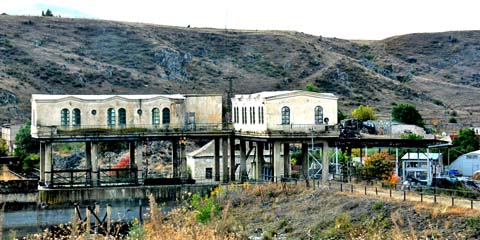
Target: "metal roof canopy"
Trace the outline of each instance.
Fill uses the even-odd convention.
[[[339,138],[333,141],[329,141],[329,147],[350,147],[354,148],[371,147],[385,147],[406,148],[428,148],[429,146],[436,145],[444,144],[446,142],[441,140],[429,139],[383,139],[361,138]]]

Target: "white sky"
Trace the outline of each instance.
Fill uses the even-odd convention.
[[[480,1],[476,0],[326,0],[195,0],[136,0],[132,1],[92,0],[0,0],[0,13],[4,12],[11,15],[40,15],[42,10],[51,9],[55,15],[60,15],[64,17],[78,17],[150,23],[178,26],[204,27],[261,30],[269,29],[282,30],[293,30],[318,35],[350,39],[381,39],[396,35],[419,32],[433,32],[457,30],[480,30]]]

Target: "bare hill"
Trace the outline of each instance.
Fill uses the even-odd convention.
[[[393,104],[408,102],[414,104],[428,120],[446,120],[445,112],[456,112],[461,122],[476,122],[480,112],[475,100],[479,98],[480,76],[480,31],[415,34],[394,37],[380,41],[352,41],[308,35],[299,32],[226,30],[173,27],[145,24],[79,19],[35,17],[0,16],[0,122],[24,120],[29,117],[30,93],[66,94],[217,93],[227,94],[229,77],[233,77],[233,88],[235,93],[247,93],[269,90],[304,89],[307,83],[312,83],[324,92],[332,92],[340,96],[340,110],[347,112],[361,104],[367,104],[375,107],[382,117],[388,117]]]

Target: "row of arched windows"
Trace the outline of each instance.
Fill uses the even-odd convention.
[[[114,126],[118,124],[120,126],[125,126],[127,121],[126,114],[126,110],[123,108],[119,108],[117,112],[114,108],[107,108],[107,126]],[[81,113],[80,109],[76,108],[72,110],[71,121],[70,120],[70,110],[65,108],[61,110],[61,126],[81,126]],[[152,108],[152,125],[160,125],[160,110],[157,108]],[[170,124],[170,112],[169,108],[162,108],[162,124]],[[92,114],[96,116],[96,110],[92,110]],[[141,114],[141,112],[139,109],[138,113]]]
[[[314,109],[314,120],[315,124],[323,124],[324,121],[323,116],[323,108],[320,106],[316,106]],[[286,106],[285,106],[281,108],[281,122],[283,125],[290,124],[290,108]]]

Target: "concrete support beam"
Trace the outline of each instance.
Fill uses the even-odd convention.
[[[87,170],[88,168],[88,172],[86,174],[86,184],[91,186],[92,184],[92,156],[91,152],[92,144],[90,141],[86,141],[88,142],[85,142],[85,151],[86,161],[85,165]]]
[[[45,186],[47,186],[48,187],[53,185],[53,171],[54,167],[53,167],[52,148],[52,143],[50,142],[46,142],[45,145]]]
[[[329,177],[329,163],[328,152],[329,148],[328,146],[328,142],[324,141],[323,143],[322,152],[322,182],[325,183],[328,181]]]
[[[236,164],[235,147],[235,139],[232,135],[232,137],[230,137],[230,177],[231,181],[235,181]]]
[[[40,142],[40,161],[39,165],[40,169],[40,178],[39,180],[40,184],[45,184],[45,161],[46,155],[45,146],[45,142]]]
[[[136,163],[135,146],[135,141],[131,141],[130,143],[129,141],[129,153],[130,159],[129,164],[130,174],[129,178],[132,179],[136,178],[135,173],[133,171],[134,168]]]
[[[181,179],[185,179],[189,178],[187,171],[186,153],[185,148],[185,144],[180,144],[180,152],[179,161],[180,177]]]
[[[178,178],[180,174],[179,175],[178,153],[178,139],[174,138],[172,140],[172,169],[173,167],[172,171],[173,175],[174,178]]]
[[[284,165],[283,161],[284,161],[281,157],[281,145],[283,145],[279,142],[277,141],[273,143],[273,153],[274,171],[273,173],[274,181],[280,181],[280,179],[284,174]]]
[[[260,142],[256,142],[256,174],[255,179],[258,180],[263,180],[263,175],[264,157],[264,143]]]
[[[246,144],[245,140],[240,140],[240,177],[240,181],[242,182],[246,180],[247,180],[248,177],[246,167]]]
[[[302,158],[303,156],[302,163],[302,174],[305,179],[306,179],[309,177],[308,174],[309,163],[308,148],[308,144],[306,143],[302,143],[301,149],[302,153]]]
[[[228,138],[222,138],[222,164],[223,172],[222,170],[223,175],[222,179],[224,183],[227,183],[229,180],[229,176],[228,159]]]
[[[143,183],[144,179],[144,175],[143,156],[143,141],[136,141],[135,144],[136,149],[135,150],[136,161],[137,169],[137,177],[138,183]]]
[[[283,161],[284,171],[284,176],[289,178],[291,169],[290,154],[289,143],[284,143],[283,146],[283,154],[284,163]]]
[[[96,142],[92,142],[91,154],[92,180],[93,186],[98,186],[99,184],[99,175],[98,156],[98,143]]]
[[[215,138],[214,141],[214,172],[215,176],[214,180],[216,181],[220,181],[220,140],[219,138]]]

